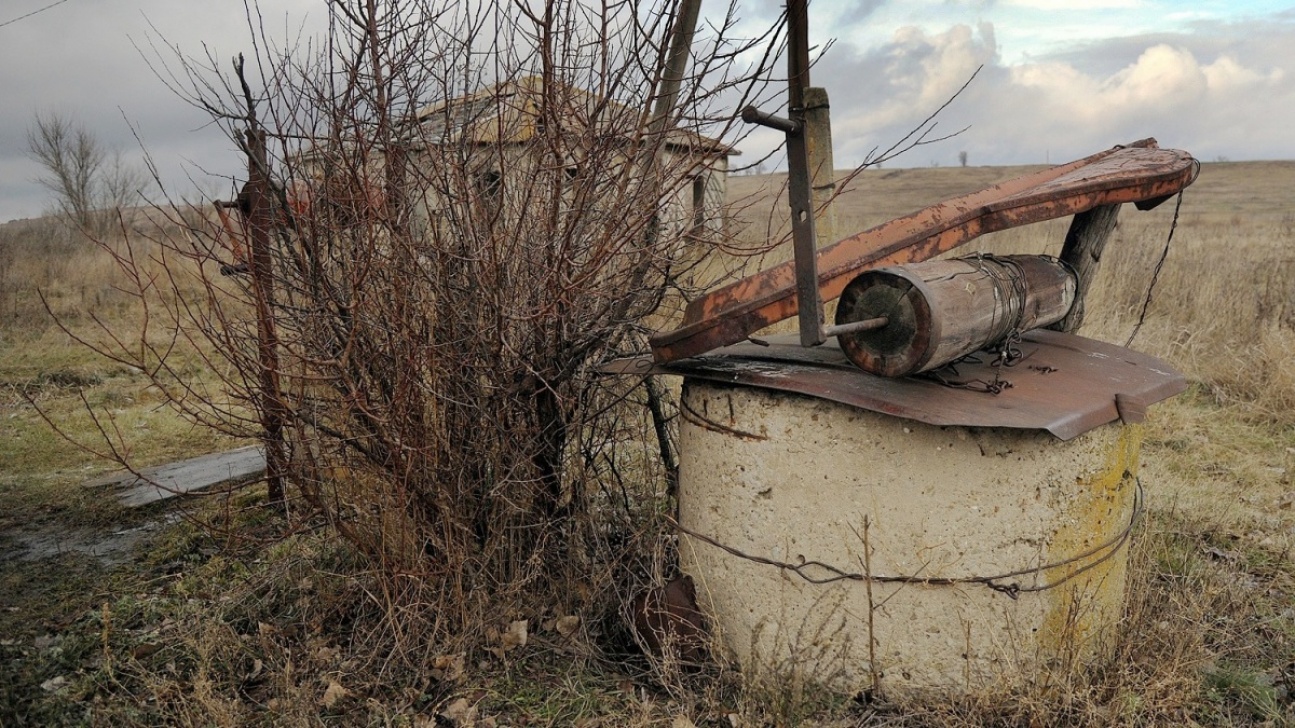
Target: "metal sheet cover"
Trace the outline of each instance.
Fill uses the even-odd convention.
[[[940,426],[998,427],[1046,430],[1064,441],[1121,417],[1116,397],[1125,405],[1126,415],[1185,391],[1185,377],[1157,358],[1118,346],[1059,332],[1038,329],[1022,336],[1022,359],[1010,367],[991,367],[992,355],[983,353],[939,373],[949,383],[1002,382],[1008,385],[998,394],[949,386],[927,376],[886,378],[868,374],[850,363],[833,340],[817,348],[803,348],[790,336],[769,337],[766,345],[746,342],[667,364],[654,364],[650,356],[619,360],[604,366],[604,372],[626,374],[673,374],[712,381],[798,393]]]

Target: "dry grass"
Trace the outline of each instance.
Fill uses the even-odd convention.
[[[1055,676],[1045,687],[919,704],[862,704],[806,686],[795,695],[775,683],[749,684],[722,664],[697,672],[655,668],[635,654],[616,614],[584,614],[574,639],[543,626],[564,610],[493,616],[502,632],[508,620],[528,619],[528,645],[501,653],[498,631],[455,646],[433,640],[435,613],[418,613],[417,584],[398,594],[335,539],[315,530],[280,537],[255,490],[198,512],[207,529],[174,524],[133,562],[107,571],[92,558],[70,554],[50,561],[0,563],[0,674],[0,724],[181,725],[433,725],[437,716],[470,706],[482,725],[670,726],[680,714],[703,726],[751,725],[910,726],[1145,725],[1283,725],[1295,719],[1290,702],[1295,656],[1295,514],[1295,368],[1293,218],[1281,195],[1295,183],[1293,163],[1208,164],[1185,198],[1175,239],[1136,347],[1164,356],[1190,375],[1190,393],[1155,408],[1142,453],[1150,510],[1135,542],[1119,657],[1110,667],[1085,676]],[[135,302],[114,289],[111,258],[33,223],[0,227],[0,488],[8,508],[0,531],[39,521],[55,526],[126,517],[75,485],[103,466],[52,436],[28,401],[33,397],[62,427],[91,440],[96,432],[81,399],[111,412],[142,462],[213,449],[221,444],[171,413],[137,373],[90,359],[51,324],[35,288],[83,332],[92,331],[88,311],[130,322]],[[1125,210],[1089,310],[1086,333],[1121,343],[1131,331],[1173,216],[1172,201],[1150,213]],[[839,229],[849,232],[1012,175],[1020,169],[869,170],[842,199]],[[734,177],[731,192],[748,200],[735,220],[753,246],[777,233],[776,178]],[[1066,227],[1062,221],[999,234],[965,250],[1057,253]],[[572,587],[587,604],[611,604],[630,576],[598,575]],[[661,559],[659,530],[647,523],[625,550],[642,552],[645,574]],[[185,372],[205,376],[196,354]],[[64,687],[45,691],[40,684],[61,677]]]

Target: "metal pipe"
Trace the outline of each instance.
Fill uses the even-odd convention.
[[[831,337],[858,332],[867,331],[883,328],[889,324],[889,318],[882,316],[864,320],[842,324],[825,326],[823,330],[826,337]]]
[[[742,110],[741,117],[744,122],[750,123],[778,130],[788,134],[796,134],[800,132],[801,128],[799,124],[793,120],[781,117],[761,111],[755,107],[749,105]]]

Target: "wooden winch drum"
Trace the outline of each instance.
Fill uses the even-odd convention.
[[[1018,256],[980,256],[883,268],[864,272],[849,283],[841,294],[835,321],[839,325],[885,317],[885,326],[838,335],[838,342],[849,359],[867,372],[893,378],[931,370],[1018,333],[1048,325],[1065,317],[1076,299],[1077,278],[1065,263],[1048,256],[1022,255]]]

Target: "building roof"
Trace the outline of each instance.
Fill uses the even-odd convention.
[[[521,144],[536,138],[543,122],[542,105],[547,102],[561,105],[556,117],[585,136],[590,133],[630,137],[647,124],[644,113],[615,101],[605,101],[593,93],[564,84],[546,96],[542,77],[532,75],[505,81],[461,97],[428,105],[417,112],[416,117],[421,133],[426,140],[467,141],[478,144]],[[667,143],[670,147],[724,156],[741,153],[719,140],[688,130],[676,128],[670,131]]]

